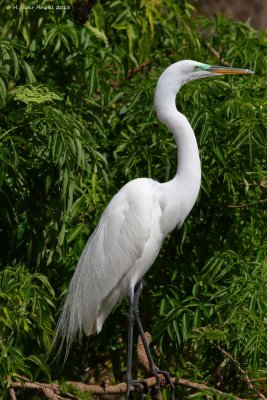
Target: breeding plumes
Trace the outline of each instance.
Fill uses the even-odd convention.
[[[144,337],[143,329],[139,318],[138,303],[142,278],[156,259],[165,237],[176,227],[180,228],[195,203],[199,192],[201,180],[201,167],[197,142],[192,128],[186,117],[177,110],[175,98],[182,85],[196,79],[227,74],[251,74],[252,70],[223,67],[216,67],[190,60],[175,62],[163,72],[157,84],[154,101],[156,113],[160,121],[167,126],[174,136],[177,146],[178,166],[174,178],[164,184],[149,178],[141,178],[130,181],[114,196],[106,208],[95,230],[85,246],[70,284],[67,297],[56,329],[55,342],[62,338],[61,345],[66,341],[67,354],[75,335],[81,336],[83,331],[87,336],[101,331],[104,322],[115,305],[128,295],[130,304],[129,310],[128,353],[126,380],[129,388],[132,384],[140,387],[140,383],[132,379],[131,368],[132,354],[133,326],[136,321],[148,358],[152,375],[156,376],[159,382],[158,374],[163,373],[171,386],[173,387],[167,373],[156,369]]]

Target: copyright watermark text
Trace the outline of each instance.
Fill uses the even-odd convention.
[[[9,10],[14,10],[18,11],[27,10],[41,10],[45,11],[54,10],[70,10],[72,6],[68,5],[28,5],[21,3],[23,4],[7,5],[6,4],[6,9]]]

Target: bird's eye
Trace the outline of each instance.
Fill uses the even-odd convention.
[[[199,70],[199,66],[194,66],[193,69],[194,71],[198,71]]]

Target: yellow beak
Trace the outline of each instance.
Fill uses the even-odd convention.
[[[208,67],[208,71],[214,74],[252,74],[255,72],[253,71],[248,69],[236,68],[227,67],[215,66],[211,66],[209,69]]]

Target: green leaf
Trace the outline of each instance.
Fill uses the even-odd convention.
[[[63,223],[61,229],[61,230],[58,236],[58,242],[59,246],[62,246],[63,242],[64,242],[66,230],[65,223]]]
[[[199,308],[197,308],[195,314],[194,312],[193,324],[193,328],[195,329],[199,327],[200,325],[201,327],[201,313]]]
[[[31,45],[30,44],[30,38],[29,31],[26,25],[23,25],[22,29],[22,33],[23,37],[26,42],[27,46]]]
[[[6,87],[4,82],[1,77],[0,80],[0,96],[1,104],[4,106],[6,103]]]
[[[182,316],[182,326],[181,324],[183,340],[186,341],[189,334],[190,329],[190,325],[188,313],[186,312],[184,312]]]
[[[84,228],[84,224],[82,223],[78,223],[74,228],[70,229],[69,230],[67,237],[67,243],[70,243],[77,238],[78,235],[82,232]]]
[[[18,79],[17,78],[19,75],[19,60],[15,51],[13,50],[15,49],[11,49],[11,52],[13,61],[14,75],[14,79]]]
[[[36,81],[36,79],[30,67],[26,61],[22,62],[24,63],[24,67],[27,83],[31,84],[31,85],[35,83]]]

